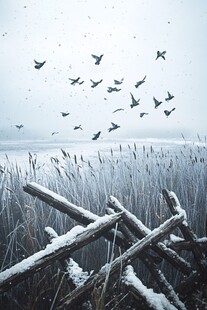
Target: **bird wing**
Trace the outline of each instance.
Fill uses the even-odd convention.
[[[90,55],[97,60],[99,59],[99,57],[93,54]]]
[[[120,108],[115,110],[111,113],[113,113],[124,110],[123,108]]]
[[[156,105],[157,104],[159,103],[157,99],[154,97],[153,98],[153,99]]]
[[[39,65],[42,63],[36,61],[35,59],[34,62]]]
[[[134,98],[134,97],[132,93],[130,93],[131,95],[132,101]]]

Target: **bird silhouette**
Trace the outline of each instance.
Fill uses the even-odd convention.
[[[162,57],[165,61],[165,56],[164,56],[166,53],[166,51],[162,51],[164,52],[157,51],[157,55],[156,60],[160,57]]]
[[[96,82],[91,79],[90,80],[92,83],[91,87],[94,88],[104,80],[100,79],[102,80]]]
[[[47,61],[39,62],[38,62],[35,60],[34,59],[35,65],[34,67],[39,70],[46,62]]]
[[[15,125],[17,129],[18,128],[19,131],[21,131],[19,130],[25,126],[22,124],[20,125]]]
[[[119,85],[123,83],[124,78],[123,77],[120,81],[118,80],[114,80],[114,84],[117,85]]]
[[[78,78],[74,79],[69,78],[69,80],[73,81],[71,83],[71,85],[79,84],[80,85],[84,83],[84,81],[79,82],[80,78],[79,76]]]
[[[83,130],[80,124],[79,126],[75,126],[74,129],[75,130],[79,129]]]
[[[52,136],[53,135],[59,134],[59,132],[52,132]]]
[[[65,117],[67,116],[71,113],[65,112],[60,112],[64,118]]]
[[[167,111],[169,110],[164,110],[165,115],[168,117],[171,113],[171,112],[175,110],[175,108],[171,109],[173,110]]]
[[[117,92],[121,90],[122,89],[118,89],[115,87],[108,87],[107,91],[110,93],[113,92]]]
[[[142,112],[140,114],[141,119],[144,115],[148,115],[150,113]]]
[[[163,101],[158,101],[154,96],[153,99],[155,104],[155,108],[157,108],[162,102]]]
[[[97,132],[99,133],[94,134],[94,138],[93,136],[92,140],[97,140],[99,137],[101,133],[101,131]]]
[[[112,122],[111,121],[112,127],[111,127],[107,130],[110,132],[119,128],[120,128],[120,126]]]
[[[133,95],[132,94],[131,92],[130,95],[131,93],[132,104],[130,105],[131,107],[132,108],[139,105],[139,103],[140,99],[136,100],[135,99]]]
[[[111,113],[115,113],[119,111],[124,111],[124,109],[123,108],[119,108],[115,110]]]
[[[145,82],[146,76],[145,74],[145,77],[140,81],[136,82],[135,87],[137,88]]]
[[[90,55],[96,60],[95,64],[98,65],[99,65],[101,60],[103,56],[103,54],[99,56],[97,56],[93,54]]]
[[[170,91],[166,92],[168,93],[168,97],[166,98],[164,99],[169,102],[171,100],[175,97],[168,92]]]

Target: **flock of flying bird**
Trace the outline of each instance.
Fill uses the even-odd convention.
[[[133,95],[134,94],[130,93],[132,102],[130,106],[132,109],[140,104],[140,99],[136,100]],[[76,85],[76,84],[80,85],[84,83],[84,81],[79,77],[74,79],[70,78],[68,79],[71,81],[71,85]],[[95,60],[95,65],[99,65],[104,55],[102,54],[99,56],[93,54],[91,55]],[[39,62],[35,60],[34,59],[35,64],[34,68],[39,70],[43,67],[46,62],[47,61]],[[114,87],[108,87],[107,92],[110,93],[114,92],[118,92],[122,89],[121,88],[117,88],[116,86]],[[111,126],[112,127],[108,128],[108,132],[110,132],[119,128],[120,128],[120,126],[112,122],[111,121]],[[155,60],[156,60],[161,57],[165,60],[165,57],[166,51],[161,52],[157,50],[157,56]],[[98,81],[93,81],[91,78],[90,80],[92,84],[91,87],[94,88],[98,86],[103,80],[102,79]],[[135,87],[137,88],[144,83],[145,83],[146,78],[146,74],[143,79],[137,82],[136,81]],[[162,101],[158,101],[154,96],[153,99],[156,110],[162,103]],[[168,102],[174,98],[174,97],[168,90],[168,97],[164,100]],[[175,109],[175,108],[170,109],[172,110],[164,110],[165,115],[168,117]],[[96,140],[100,137],[101,131],[99,131],[93,136],[92,140]],[[120,80],[114,80],[114,84],[116,85],[120,85],[123,83],[124,79],[123,78]],[[63,117],[65,117],[69,115],[71,113],[67,112],[60,112]],[[125,110],[122,108],[118,108],[111,113],[114,113]],[[83,128],[79,125],[74,127],[74,130],[79,130],[77,129],[83,130]],[[15,125],[18,130],[19,130],[25,126],[21,124],[19,125]],[[148,115],[150,113],[142,112],[140,114],[141,119],[144,115]],[[56,132],[52,132],[52,135],[58,134],[59,132],[54,131]]]

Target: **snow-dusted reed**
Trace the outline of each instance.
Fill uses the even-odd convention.
[[[0,169],[0,233],[1,237],[0,254],[1,271],[8,268],[28,256],[44,248],[48,242],[44,233],[45,227],[51,227],[60,235],[65,233],[77,224],[67,216],[23,192],[23,186],[28,182],[34,181],[63,196],[73,203],[99,215],[105,214],[106,205],[110,195],[116,197],[124,207],[137,216],[150,230],[156,227],[171,215],[161,194],[161,190],[165,188],[176,193],[182,207],[186,210],[188,223],[199,237],[205,236],[207,209],[206,211],[207,199],[207,149],[205,144],[201,145],[189,144],[177,145],[171,148],[163,146],[158,149],[151,146],[138,147],[134,142],[126,146],[119,145],[115,152],[111,149],[110,154],[99,152],[97,156],[90,161],[86,160],[80,155],[70,155],[67,151],[61,150],[62,157],[51,157],[51,161],[47,168],[38,160],[38,156],[29,154],[29,165],[27,171],[8,159]],[[52,266],[47,269],[47,273],[42,272],[33,278],[33,283],[28,281],[25,285],[19,286],[19,290],[13,290],[16,297],[27,289],[29,293],[25,293],[25,297],[21,296],[23,302],[38,305],[46,298],[47,304],[52,302],[52,298],[62,280],[62,274],[58,271],[57,266]],[[72,255],[74,259],[86,270],[98,270],[101,266],[109,261],[111,257],[109,245],[105,240],[101,239]],[[137,273],[143,282],[150,281],[150,277],[145,268],[139,266]],[[175,273],[167,266],[167,277],[175,282]],[[59,293],[59,298],[67,289],[67,285],[63,283]],[[33,288],[34,284],[38,290],[38,294]]]

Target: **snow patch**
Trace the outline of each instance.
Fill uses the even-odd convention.
[[[172,305],[165,296],[165,295],[161,293],[159,294],[154,292],[152,288],[148,288],[143,284],[139,278],[137,278],[135,274],[132,266],[128,265],[125,269],[122,279],[125,284],[131,286],[135,287],[138,291],[140,295],[144,297],[144,298],[149,304],[153,309],[160,310],[176,310],[175,306]]]
[[[68,260],[67,269],[68,273],[73,282],[76,287],[78,287],[84,284],[87,279],[89,278],[93,271],[91,271],[90,275],[88,272],[84,272],[82,268],[71,258]]]
[[[170,240],[174,243],[182,241],[186,240],[184,239],[179,237],[173,234],[170,234]]]

